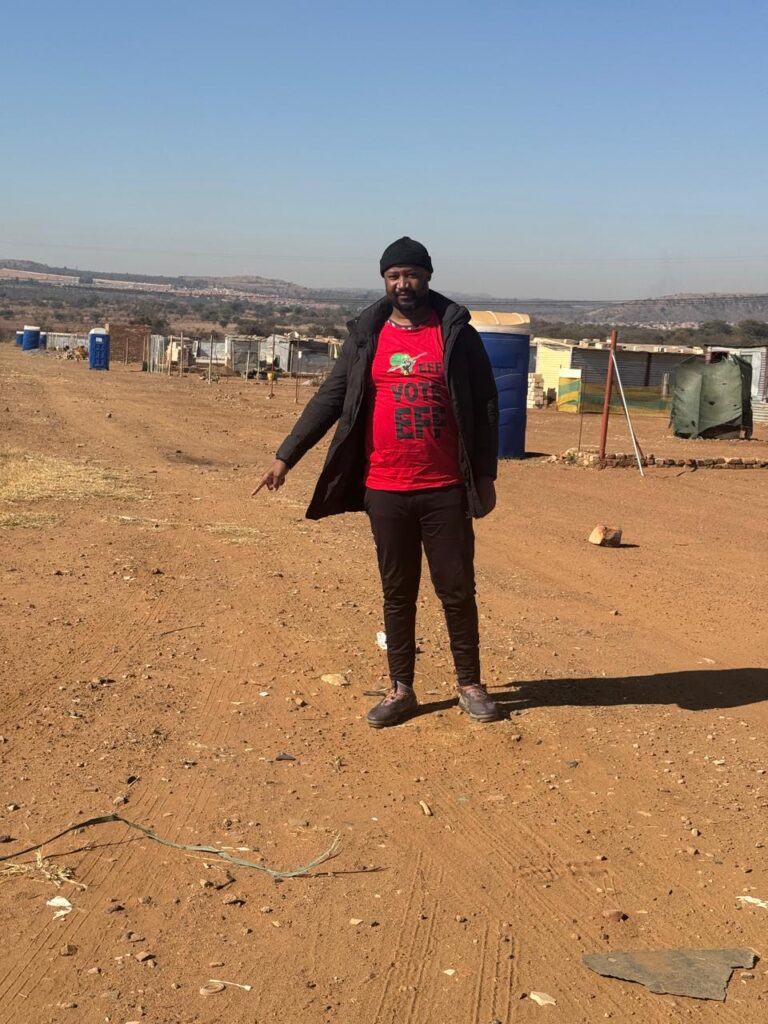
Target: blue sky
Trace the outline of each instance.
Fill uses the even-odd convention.
[[[252,2],[54,3],[44,0],[4,9],[0,121],[0,255],[84,268],[155,273],[256,273],[310,285],[378,287],[377,256],[392,239],[408,233],[431,248],[437,289],[522,297],[619,298],[693,291],[768,291],[768,149],[765,41],[768,37],[768,6],[763,2],[582,0],[360,3]]]

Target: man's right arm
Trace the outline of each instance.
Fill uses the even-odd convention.
[[[276,457],[290,469],[320,440],[340,417],[343,409],[346,393],[349,366],[356,349],[356,342],[350,337],[345,341],[340,354],[327,380],[322,384],[317,393],[307,405],[291,431],[279,447]]]
[[[279,447],[273,466],[264,474],[252,494],[256,494],[265,486],[270,490],[277,490],[284,483],[286,474],[310,448],[316,444],[339,418],[343,409],[346,392],[349,365],[355,353],[356,345],[351,337],[346,340],[330,375],[307,405],[292,430]]]

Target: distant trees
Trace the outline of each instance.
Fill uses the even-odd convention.
[[[757,340],[768,339],[768,323],[753,319],[748,319],[738,323],[736,329],[740,337],[745,340]]]

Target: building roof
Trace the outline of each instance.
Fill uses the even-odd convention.
[[[633,343],[617,341],[617,351],[648,353],[686,355],[702,355],[707,350],[732,351],[737,352],[744,349],[768,349],[768,338],[746,341],[720,341],[699,345],[671,345],[640,343]],[[553,347],[576,348],[583,350],[601,351],[610,349],[609,340],[585,339],[579,340],[535,337],[530,340],[532,345],[542,344]]]

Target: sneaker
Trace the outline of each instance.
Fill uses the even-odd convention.
[[[489,722],[498,720],[501,716],[499,707],[489,696],[485,687],[479,684],[467,686],[458,686],[459,697],[458,702],[460,708],[470,716],[473,720],[481,722]]]
[[[418,706],[418,703],[413,688],[401,683],[394,683],[386,696],[367,713],[367,723],[374,728],[381,728],[395,725],[411,715]]]

